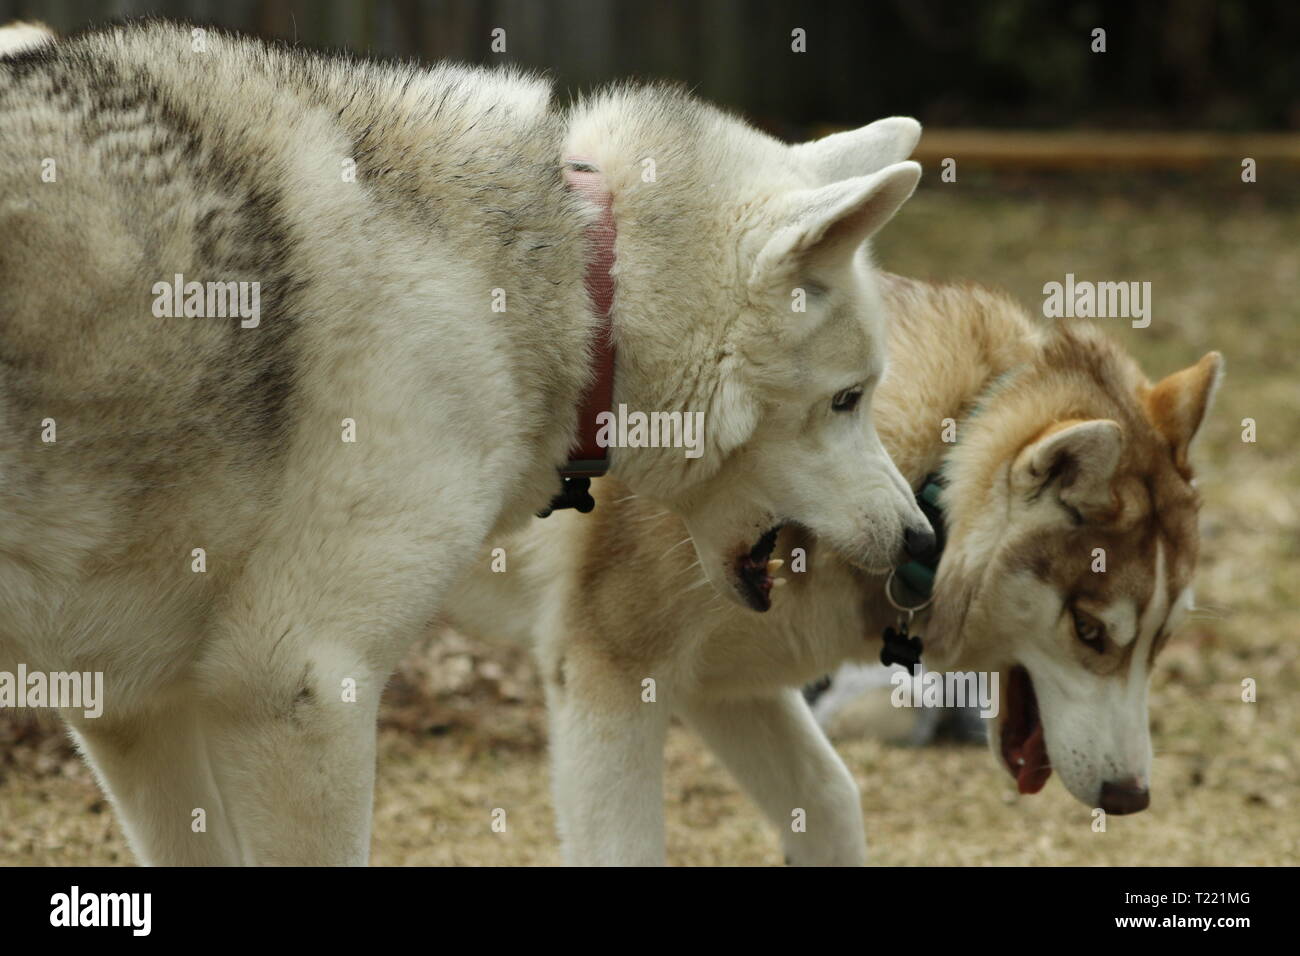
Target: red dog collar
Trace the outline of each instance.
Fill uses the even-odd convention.
[[[564,486],[546,511],[538,513],[543,518],[553,510],[572,507],[585,514],[595,505],[589,494],[590,479],[606,474],[609,467],[608,449],[597,442],[598,414],[611,410],[615,352],[611,330],[614,284],[611,271],[615,261],[616,228],[612,212],[612,199],[598,170],[591,161],[569,156],[565,161],[564,177],[569,188],[595,205],[600,213],[585,231],[588,246],[584,284],[597,320],[590,350],[590,359],[594,367],[593,377],[579,404],[577,439],[566,465],[559,470]]]
[[[608,471],[608,449],[597,444],[597,414],[610,410],[612,403],[614,364],[614,348],[611,331],[614,284],[611,272],[615,259],[616,228],[612,212],[612,199],[599,172],[591,162],[580,158],[566,158],[565,179],[570,189],[589,200],[599,208],[599,217],[587,228],[588,253],[584,284],[598,320],[593,337],[591,356],[594,366],[594,377],[579,406],[578,439],[561,474],[567,477],[598,477]]]

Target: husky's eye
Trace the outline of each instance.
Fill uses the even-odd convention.
[[[1096,652],[1101,653],[1105,650],[1106,627],[1103,623],[1094,617],[1076,608],[1071,611],[1075,637]]]
[[[832,410],[839,412],[851,412],[857,407],[864,391],[859,385],[841,391],[832,398]]]

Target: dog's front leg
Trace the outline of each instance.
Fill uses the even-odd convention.
[[[192,689],[181,689],[138,713],[122,716],[71,720],[69,726],[117,811],[131,847],[140,863],[147,865],[237,865],[240,861],[238,846],[212,772],[206,740]]]
[[[203,668],[206,734],[212,742],[213,767],[229,822],[238,839],[242,862],[249,865],[363,865],[368,861],[375,761],[377,702],[387,675],[333,634],[331,640],[282,624],[283,640],[252,640],[252,631],[230,636]]]
[[[665,855],[662,781],[663,751],[670,710],[654,684],[612,666],[598,656],[568,652],[553,671],[562,678],[546,682],[550,720],[554,796],[564,859],[570,865],[663,866]]]
[[[787,862],[796,865],[863,865],[866,860],[866,846],[858,786],[816,722],[799,691],[791,688],[774,695],[747,700],[691,701],[684,707],[684,716],[779,830]]]
[[[400,561],[418,559],[422,551],[397,535],[375,529],[303,542],[287,535],[275,536],[250,562],[248,571],[218,613],[196,672],[205,737],[210,743],[214,774],[245,864],[360,865],[368,861],[376,746],[376,716],[383,685],[409,642],[419,634],[445,588],[446,577]]]

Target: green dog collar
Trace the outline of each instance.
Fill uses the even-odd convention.
[[[937,473],[930,473],[915,497],[918,505],[935,531],[936,543],[932,556],[925,561],[913,559],[896,568],[895,577],[911,593],[905,596],[917,599],[907,601],[907,605],[919,605],[929,600],[932,595],[935,578],[946,541],[946,529],[940,504],[940,495],[942,488],[942,476]]]

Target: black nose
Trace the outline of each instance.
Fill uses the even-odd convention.
[[[926,560],[934,556],[936,545],[936,537],[934,531],[928,526],[922,527],[908,527],[904,534],[904,547],[907,555],[913,560]]]
[[[1150,802],[1148,789],[1139,785],[1136,779],[1131,778],[1117,782],[1103,782],[1100,797],[1100,808],[1109,814],[1122,815],[1139,812],[1147,808]]]

